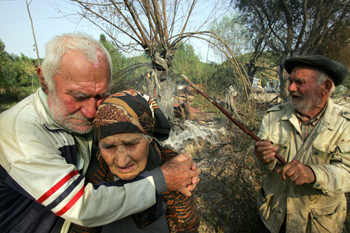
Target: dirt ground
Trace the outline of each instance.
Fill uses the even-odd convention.
[[[239,132],[237,127],[233,126],[230,122],[219,121],[215,123],[211,122],[211,127],[221,128],[219,132],[215,137],[219,137],[219,143],[212,144],[208,140],[208,135],[201,138],[189,139],[185,140],[183,146],[178,150],[192,155],[192,157],[198,164],[202,170],[200,177],[200,182],[193,193],[193,195],[196,201],[197,209],[201,221],[200,228],[200,233],[229,232],[254,232],[257,218],[257,213],[255,205],[255,196],[259,188],[260,179],[259,172],[254,166],[254,163],[250,154],[249,148],[253,140]],[[174,128],[177,130],[187,130],[185,125],[178,122]],[[223,124],[230,125],[224,132],[222,129]],[[247,148],[248,150],[243,150],[238,148]],[[230,133],[231,130],[237,133]],[[187,126],[188,127],[197,127],[195,126]]]

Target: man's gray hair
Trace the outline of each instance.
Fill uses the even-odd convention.
[[[55,36],[52,40],[47,43],[45,48],[46,52],[44,61],[42,65],[43,75],[48,86],[50,92],[55,92],[54,76],[61,66],[62,57],[66,54],[68,50],[77,51],[84,55],[85,58],[92,63],[96,63],[95,62],[97,58],[96,54],[96,50],[99,50],[102,54],[106,56],[108,60],[110,68],[110,80],[111,82],[112,70],[112,65],[111,58],[109,53],[103,45],[98,41],[94,39],[90,36],[82,33],[70,33],[57,36]]]
[[[317,75],[318,73],[317,84],[319,85],[323,84],[327,79],[331,80],[332,84],[332,89],[331,87],[330,94],[332,94],[335,90],[335,86],[334,82],[330,76],[328,74],[321,70],[317,69],[316,68]]]

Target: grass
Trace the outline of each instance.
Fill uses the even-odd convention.
[[[203,112],[211,112],[215,113],[215,117],[219,118],[222,117],[222,112],[205,98],[205,97],[198,93],[194,95],[194,98],[192,102],[191,101],[191,106],[195,108],[201,108]]]
[[[0,89],[0,113],[12,107],[21,100],[33,93],[35,92],[38,87],[39,86],[30,87],[32,86],[28,87],[19,87],[6,89],[4,88]]]

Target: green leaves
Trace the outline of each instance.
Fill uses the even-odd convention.
[[[0,40],[0,104],[0,112],[4,111],[20,100],[33,93],[39,87],[39,83],[38,78],[36,72],[36,59],[29,58],[22,54],[19,56],[13,54],[9,54],[5,51],[5,47],[4,43]]]

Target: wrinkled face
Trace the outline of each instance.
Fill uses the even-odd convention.
[[[109,94],[109,86],[110,70],[108,61],[106,57],[100,55],[100,52],[96,52],[98,59],[94,64],[89,61],[80,53],[72,51],[68,51],[63,57],[61,67],[54,77],[55,85],[55,93],[48,92],[48,105],[53,117],[57,123],[76,133],[83,134],[92,130],[92,121],[98,107]]]
[[[292,106],[299,112],[303,114],[308,115],[312,111],[313,111],[321,104],[323,96],[322,95],[323,86],[317,84],[317,72],[313,68],[306,66],[296,66],[293,70],[290,75],[288,91],[289,91],[292,98]]]
[[[141,172],[145,169],[147,163],[147,159],[149,151],[149,143],[153,140],[148,141],[145,137],[139,134],[135,133],[120,133],[108,136],[100,140],[99,145],[101,155],[106,162],[111,172],[115,175],[124,180],[130,180],[134,178]]]

